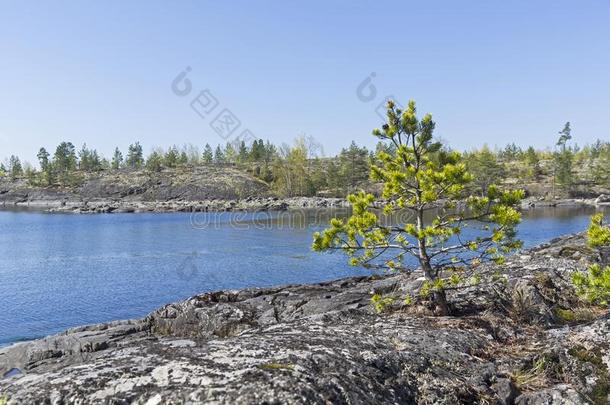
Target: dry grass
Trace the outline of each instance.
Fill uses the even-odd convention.
[[[555,314],[558,320],[563,324],[578,324],[591,322],[603,316],[608,313],[608,311],[593,307],[580,307],[573,309],[563,309],[559,308],[555,310]]]
[[[260,369],[269,370],[293,370],[295,365],[291,364],[273,363],[269,363],[260,365],[259,366]]]
[[[518,388],[523,391],[534,390],[540,390],[552,385],[563,378],[563,369],[558,359],[548,355],[540,355],[532,363],[520,368],[514,370],[510,373],[510,377]]]

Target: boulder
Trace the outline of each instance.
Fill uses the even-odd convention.
[[[601,194],[595,199],[595,203],[596,205],[606,203],[610,203],[610,195]]]

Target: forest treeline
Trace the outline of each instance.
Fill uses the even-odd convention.
[[[256,140],[250,144],[240,141],[214,147],[206,143],[202,150],[193,145],[173,146],[166,149],[157,148],[145,156],[141,143],[137,142],[130,145],[125,153],[116,147],[112,157],[107,158],[85,144],[79,150],[70,142],[61,142],[52,153],[43,147],[37,152],[38,167],[22,162],[19,157],[13,155],[0,165],[0,176],[14,180],[25,179],[29,185],[38,187],[55,186],[78,186],[90,173],[135,170],[160,171],[166,168],[192,167],[210,165],[228,165],[247,171],[270,185],[279,196],[341,196],[367,185],[369,178],[369,166],[380,151],[393,153],[392,147],[379,142],[372,150],[353,142],[334,157],[323,157],[321,146],[312,138],[298,137],[292,145],[275,145],[268,141]],[[585,188],[595,185],[610,189],[610,142],[601,140],[580,148],[572,139],[570,124],[566,123],[554,147],[541,150],[530,147],[523,148],[512,143],[502,148],[492,149],[485,145],[478,149],[464,152],[464,160],[476,180],[475,187],[484,191],[490,184],[504,181],[540,183],[558,193],[569,194],[577,188]]]

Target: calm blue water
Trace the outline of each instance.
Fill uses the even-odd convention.
[[[70,215],[0,211],[0,345],[52,334],[73,326],[143,316],[161,305],[210,290],[315,282],[368,273],[364,270],[348,266],[342,254],[319,254],[310,251],[312,233],[323,228],[329,214],[300,214],[267,221],[270,214],[240,214],[238,225],[229,225],[229,214],[148,214]],[[592,209],[550,209],[525,212],[519,235],[528,247],[562,234],[585,230]]]

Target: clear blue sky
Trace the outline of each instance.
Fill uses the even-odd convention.
[[[389,94],[400,100],[416,99],[420,112],[432,112],[437,122],[437,134],[457,148],[469,148],[486,143],[492,146],[513,142],[541,147],[553,144],[565,121],[572,121],[574,140],[580,144],[610,138],[610,3],[606,1],[425,1],[345,1],[181,1],[173,2],[133,1],[65,2],[3,1],[0,5],[0,160],[14,152],[34,164],[37,149],[42,145],[53,151],[59,141],[69,140],[79,147],[83,142],[109,156],[116,145],[124,151],[129,143],[139,139],[147,152],[155,145],[225,143],[209,126],[212,117],[200,118],[189,106],[190,100],[206,87],[218,98],[219,108],[229,108],[254,135],[278,143],[291,141],[297,135],[313,136],[322,143],[328,156],[352,140],[372,146],[371,129],[380,124],[374,108]],[[184,98],[171,92],[171,81],[188,65],[194,92]],[[357,86],[374,71],[373,83],[378,93],[373,101],[363,102],[356,95]]]

